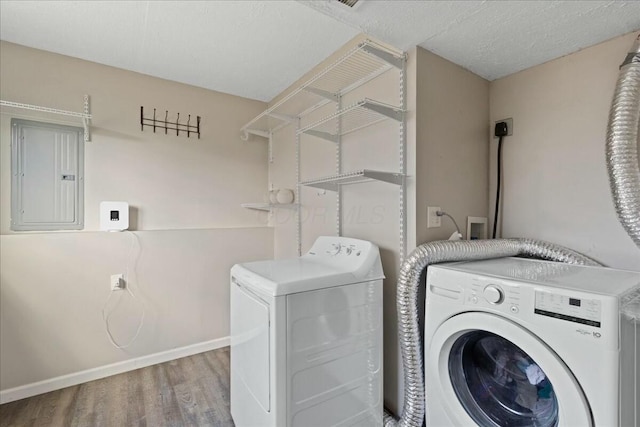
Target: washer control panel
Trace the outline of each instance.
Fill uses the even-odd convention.
[[[488,303],[495,304],[501,304],[504,299],[504,294],[502,290],[496,285],[490,284],[485,287],[483,291],[483,296]]]
[[[515,286],[508,286],[503,283],[499,283],[485,280],[476,280],[472,279],[464,286],[465,304],[483,307],[491,307],[495,309],[513,314],[518,314],[521,309],[521,292],[519,287]]]
[[[545,291],[535,290],[535,300],[534,313],[539,315],[551,317],[564,320],[595,327],[601,327],[602,301],[595,299],[573,297]]]
[[[543,285],[539,285],[500,278],[464,273],[456,271],[433,269],[427,270],[428,280],[428,294],[445,297],[446,302],[460,304],[479,309],[488,310],[504,313],[520,318],[526,318],[532,320],[536,317],[542,316],[601,329],[604,310],[603,300],[595,295],[572,289],[557,289]]]

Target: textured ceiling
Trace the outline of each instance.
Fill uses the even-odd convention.
[[[293,1],[72,1],[2,1],[0,5],[0,39],[184,83],[267,102],[357,34],[357,30]]]
[[[640,28],[640,2],[612,1],[406,1],[363,0],[352,10],[332,0],[296,1],[16,1],[0,0],[0,38],[12,42],[172,80],[259,100],[269,101],[314,66],[360,32],[365,33],[402,49],[419,45],[452,61],[490,80],[507,75]]]
[[[362,4],[354,11],[326,0],[304,1],[308,6],[348,24],[371,36],[403,49],[418,45],[468,69],[490,81],[568,54],[640,28],[640,1],[399,1],[361,0]]]

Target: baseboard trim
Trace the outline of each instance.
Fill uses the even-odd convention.
[[[173,349],[136,358],[49,379],[13,388],[0,391],[0,404],[6,403],[79,384],[153,365],[220,348],[230,345],[230,337],[222,338]]]

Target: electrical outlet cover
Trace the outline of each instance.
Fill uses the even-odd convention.
[[[110,282],[112,291],[120,290],[124,289],[125,285],[124,278],[124,274],[114,274],[116,275],[111,275]]]
[[[437,212],[441,210],[440,207],[427,207],[427,228],[436,228],[441,226],[441,217],[437,216]]]

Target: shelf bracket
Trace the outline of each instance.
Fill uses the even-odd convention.
[[[363,176],[376,180],[398,185],[400,186],[405,182],[405,177],[403,174],[395,173],[388,173],[376,171],[369,170],[365,170]]]
[[[265,138],[269,138],[270,134],[269,132],[259,130],[251,129],[243,129],[243,135],[242,140],[247,141],[248,139],[248,135],[252,135],[259,136]]]
[[[397,121],[403,121],[403,111],[395,109],[374,103],[365,100],[362,104],[362,108],[363,107]]]
[[[292,123],[296,118],[295,116],[277,113],[272,112],[268,112],[267,115],[274,118],[288,123]]]
[[[308,86],[304,88],[304,90],[317,95],[334,102],[338,102],[339,99],[337,94],[327,91],[309,86]]]
[[[83,113],[84,113],[83,121],[84,133],[84,139],[85,143],[91,141],[90,124],[91,117],[90,110],[90,98],[88,94],[85,94],[84,97]]]
[[[318,131],[311,129],[303,132],[303,133],[323,139],[336,143],[340,142],[340,138],[338,135],[334,135],[327,132]]]
[[[382,50],[376,48],[368,44],[362,44],[362,50],[368,53],[377,57],[382,60],[399,69],[402,69],[404,61],[404,58],[399,58],[389,53]]]

